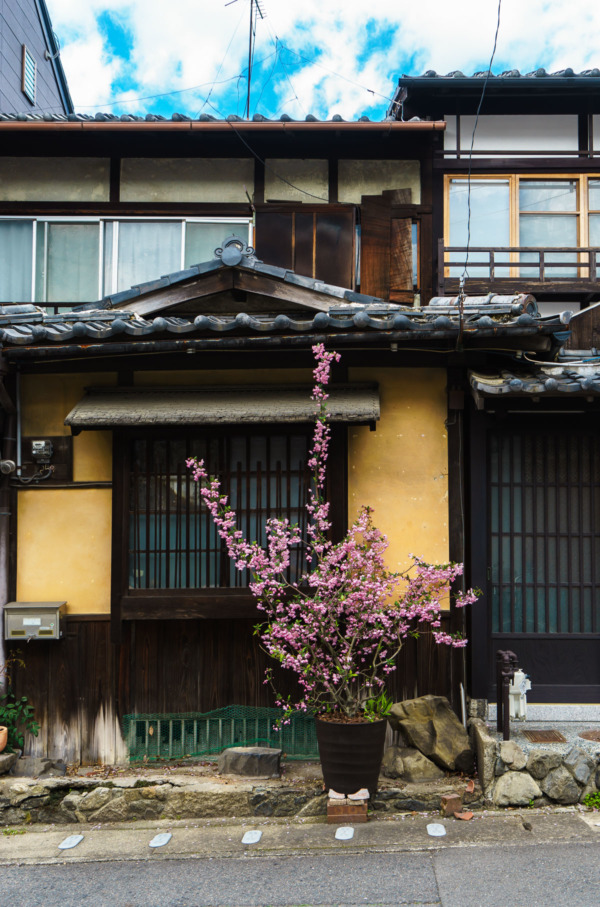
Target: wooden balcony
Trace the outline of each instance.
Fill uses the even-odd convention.
[[[587,303],[600,298],[599,265],[600,249],[596,247],[535,248],[531,247],[492,247],[470,246],[468,254],[468,264],[465,288],[468,295],[483,295],[490,292],[506,296],[517,292],[532,293],[538,298],[567,297],[586,299]],[[438,295],[443,296],[457,295],[460,287],[460,276],[463,272],[467,255],[467,247],[447,246],[440,240],[438,246]]]

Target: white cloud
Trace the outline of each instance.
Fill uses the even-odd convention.
[[[373,106],[384,110],[387,102],[376,95],[390,96],[403,69],[417,75],[430,67],[442,73],[459,68],[467,74],[486,68],[492,49],[497,13],[497,0],[418,0],[379,0],[371,7],[362,0],[347,0],[343,3],[318,0],[260,0],[267,19],[258,22],[256,59],[272,54],[274,34],[287,47],[306,58],[277,67],[260,103],[262,111],[273,116],[282,104],[292,116],[341,114],[352,118]],[[225,114],[236,106],[236,76],[246,67],[248,0],[225,6],[225,0],[98,0],[48,0],[53,23],[63,45],[63,59],[76,106],[98,103],[106,87],[118,88],[118,80],[128,73],[128,99],[212,82],[222,64],[219,79],[235,79],[226,85],[216,85],[210,100]],[[550,70],[572,67],[577,71],[599,64],[600,8],[584,0],[573,0],[567,5],[558,0],[503,0],[495,70],[506,67],[527,71],[541,65]],[[107,11],[117,15],[132,33],[134,47],[129,61],[121,64],[102,43],[96,17]],[[198,113],[206,87],[194,93],[173,97],[172,108]],[[142,110],[142,106],[131,99],[129,109]]]

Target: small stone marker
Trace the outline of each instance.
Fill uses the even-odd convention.
[[[231,747],[222,751],[218,760],[218,769],[220,774],[234,774],[249,777],[280,777],[280,761],[283,750],[269,747]]]
[[[427,831],[430,836],[434,836],[439,837],[446,835],[446,831],[444,826],[438,823],[431,823],[427,825]]]
[[[153,848],[164,847],[171,839],[173,834],[166,832],[157,834],[149,843],[149,846]]]
[[[349,840],[353,838],[354,834],[354,829],[349,826],[340,826],[335,833],[335,838],[338,840]]]
[[[258,830],[250,830],[245,833],[242,839],[242,843],[246,845],[258,843],[262,836],[262,831]]]
[[[58,846],[59,849],[64,850],[70,849],[75,847],[82,841],[84,836],[80,834],[75,834],[77,835],[72,835],[64,839]]]

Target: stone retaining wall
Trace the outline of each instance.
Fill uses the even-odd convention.
[[[283,782],[228,780],[195,781],[185,777],[151,781],[124,777],[113,781],[79,778],[7,778],[0,782],[0,826],[28,823],[51,823],[55,824],[116,822],[120,821],[165,819],[240,818],[257,816],[311,818],[326,815],[327,798],[321,784],[287,785]],[[418,810],[439,810],[442,797],[464,791],[464,781],[450,778],[442,782],[381,786],[369,808],[382,813]],[[466,799],[473,808],[482,805],[481,790],[477,787]]]
[[[582,802],[587,795],[600,789],[600,752],[593,755],[574,745],[566,754],[548,749],[540,749],[527,754],[513,741],[498,742],[490,733],[484,721],[479,718],[473,718],[470,723],[471,736],[477,759],[478,773],[486,804],[500,807],[515,806],[569,805]]]

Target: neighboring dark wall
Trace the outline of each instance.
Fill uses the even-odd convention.
[[[114,729],[124,714],[208,711],[225,705],[273,705],[270,687],[263,683],[266,660],[253,633],[254,621],[204,620],[141,621],[125,623],[124,643],[118,648],[110,643],[109,620],[72,617],[68,618],[65,638],[58,641],[32,641],[24,646],[10,645],[13,650],[20,648],[27,667],[16,672],[13,679],[16,695],[26,695],[34,706],[41,729],[38,740],[28,739],[25,750],[84,764],[111,761],[109,754],[119,752]],[[452,677],[450,649],[433,644],[429,635],[418,640],[408,639],[402,652],[398,671],[390,677],[389,689],[395,701],[427,693],[451,695]]]
[[[0,0],[0,113],[18,112],[29,113],[47,111],[54,113],[70,112],[65,109],[58,86],[53,62],[44,57],[47,46],[42,25],[35,0]],[[37,63],[36,92],[36,101],[33,105],[21,90],[22,74],[22,44],[25,44]]]

